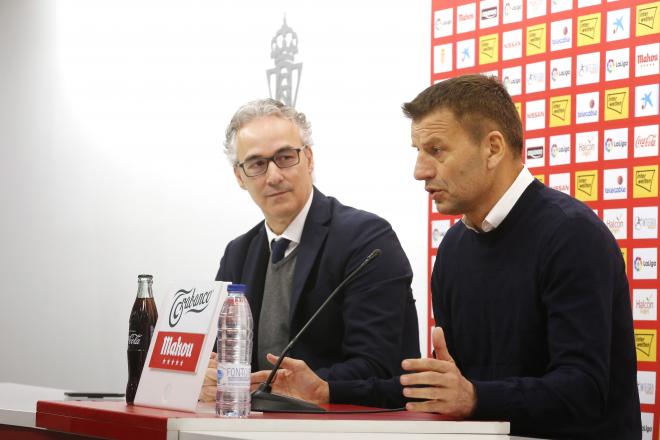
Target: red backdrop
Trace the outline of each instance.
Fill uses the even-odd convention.
[[[658,145],[660,62],[660,2],[638,1],[561,0],[432,0],[431,83],[470,72],[495,75],[503,81],[519,110],[525,131],[525,160],[532,173],[547,185],[570,194],[592,207],[617,238],[626,262],[631,291],[638,363],[638,382],[645,439],[657,438],[658,421],[655,392],[658,367],[656,352],[658,327],[657,312],[658,270]],[[459,218],[438,214],[429,198],[428,247],[428,271],[430,275],[437,250],[448,227]],[[429,287],[428,304],[429,341],[433,320]]]

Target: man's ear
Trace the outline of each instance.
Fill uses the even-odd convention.
[[[492,131],[487,134],[485,139],[487,151],[487,167],[492,170],[497,167],[499,163],[503,160],[507,152],[508,147],[501,132],[497,131]]]
[[[245,190],[247,189],[245,183],[244,179],[245,177],[241,171],[238,166],[234,165],[233,169],[237,182],[241,188]]]
[[[308,158],[309,162],[309,167],[310,173],[313,172],[314,164],[313,156],[313,152],[311,146],[307,146],[307,147],[304,151],[305,156]]]

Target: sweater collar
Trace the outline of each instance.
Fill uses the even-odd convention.
[[[534,177],[526,167],[524,167],[512,184],[497,202],[483,220],[481,227],[481,231],[486,232],[490,232],[498,227],[510,212],[527,187],[534,181]],[[468,229],[472,230],[478,233],[480,232],[464,215],[462,221]]]

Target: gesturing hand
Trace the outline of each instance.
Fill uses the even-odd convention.
[[[272,384],[272,392],[279,394],[286,395],[316,404],[329,403],[329,390],[328,383],[324,381],[311,370],[304,361],[291,358],[285,357],[278,371]],[[255,389],[269,377],[270,370],[263,370],[251,374],[251,390]],[[267,354],[268,361],[275,365],[278,358],[271,354]]]
[[[459,418],[465,418],[471,415],[476,405],[476,396],[473,384],[462,375],[448,351],[442,327],[436,327],[432,336],[435,355],[435,359],[428,358],[403,360],[402,365],[403,369],[415,373],[402,375],[400,381],[404,388],[403,393],[406,397],[422,399],[429,399],[423,402],[408,402],[405,408],[410,411],[441,413]],[[421,387],[408,387],[412,385]]]

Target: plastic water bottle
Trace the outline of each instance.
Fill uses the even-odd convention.
[[[250,383],[253,325],[253,321],[251,311],[245,295],[245,284],[230,284],[228,288],[228,295],[221,309],[218,325],[217,356],[218,361],[217,374],[216,414],[223,417],[247,417],[250,412]]]

